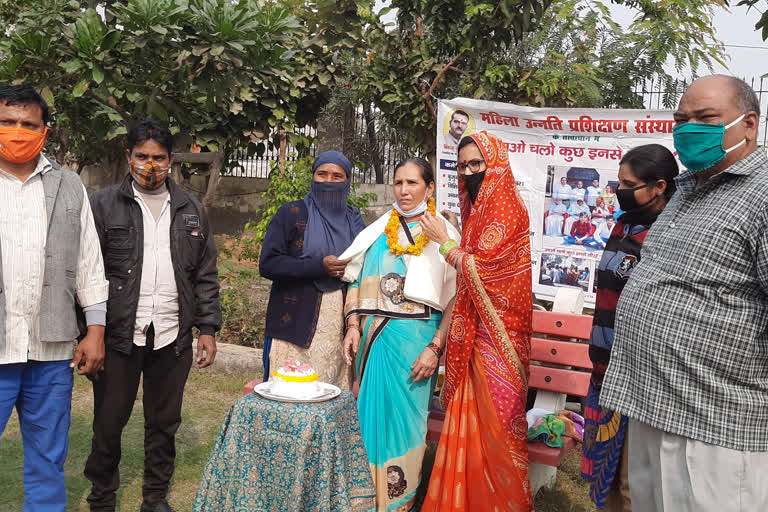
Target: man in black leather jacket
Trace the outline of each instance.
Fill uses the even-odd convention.
[[[213,362],[216,350],[214,335],[221,323],[216,261],[217,253],[207,216],[198,200],[169,179],[172,138],[167,126],[148,119],[137,124],[129,131],[127,156],[131,171],[122,183],[99,191],[90,199],[101,244],[109,287],[105,338],[106,352],[103,372],[94,382],[94,413],[92,451],[85,466],[85,475],[93,484],[88,500],[92,511],[114,511],[119,480],[120,442],[122,431],[130,416],[142,373],[145,425],[145,463],[142,512],[167,512],[172,510],[166,500],[175,460],[175,434],[180,424],[183,392],[192,361],[192,326],[199,329],[197,363],[202,369]]]

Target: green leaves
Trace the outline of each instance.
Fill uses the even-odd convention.
[[[244,133],[290,132],[293,126],[313,122],[331,97],[343,99],[343,104],[377,106],[376,130],[387,124],[404,145],[428,152],[434,148],[436,99],[460,95],[525,104],[555,106],[637,105],[631,87],[661,70],[669,60],[680,69],[706,67],[723,59],[712,28],[712,8],[724,0],[617,0],[636,10],[636,21],[627,33],[610,18],[610,12],[600,0],[418,0],[390,0],[388,7],[376,12],[374,0],[127,0],[111,3],[103,15],[67,0],[23,3],[8,14],[7,35],[0,40],[0,81],[27,81],[46,91],[55,107],[56,122],[70,134],[59,142],[84,162],[116,149],[128,119],[146,116],[168,119],[182,135],[210,147],[224,147]],[[764,15],[757,25],[767,32],[768,19]],[[757,5],[757,0],[741,0],[744,5]],[[398,10],[394,25],[390,9]]]
[[[104,73],[101,69],[97,68],[93,68],[91,72],[91,75],[93,79],[97,84],[101,84],[104,80]]]
[[[112,29],[103,37],[100,49],[105,52],[108,52],[113,49],[119,40],[122,32]]]
[[[756,7],[761,1],[759,0],[741,0],[736,6],[747,6],[749,10],[755,9],[754,10],[761,14],[761,15],[755,25],[755,29],[761,32],[761,36],[764,41],[768,40],[768,3],[764,0],[761,3],[766,4],[760,8]]]
[[[381,96],[381,101],[387,103],[391,103],[389,104],[396,103],[400,98],[400,96],[396,94],[390,93],[391,94],[387,94],[382,97]]]
[[[0,53],[12,57],[0,60],[0,80],[32,82],[45,91],[50,104],[55,105],[56,133],[67,134],[57,143],[80,161],[91,161],[116,150],[131,118],[150,117],[170,120],[173,130],[187,137],[200,133],[197,141],[211,149],[222,147],[245,131],[268,133],[271,126],[287,128],[295,123],[299,103],[332,83],[332,72],[325,68],[332,60],[321,65],[307,58],[303,45],[310,30],[296,19],[289,8],[257,0],[124,0],[108,3],[106,12],[80,8],[83,3],[64,0],[22,3],[18,15],[6,38],[0,38]]]
[[[43,87],[40,91],[41,96],[46,102],[50,107],[55,108],[55,99],[51,89],[47,87]]]
[[[72,91],[73,98],[79,98],[85,93],[88,88],[88,80],[84,79],[76,84]]]
[[[80,53],[91,56],[98,52],[104,40],[106,33],[105,27],[99,14],[93,9],[87,9],[79,19],[70,27],[73,37],[75,47]]]
[[[432,152],[435,141],[435,98],[468,97],[539,106],[588,107],[615,106],[638,107],[640,99],[632,92],[636,85],[653,76],[664,75],[664,65],[671,61],[683,72],[708,67],[724,58],[712,28],[713,7],[722,5],[724,0],[612,0],[633,10],[636,21],[627,31],[611,18],[611,11],[602,0],[449,0],[392,0],[389,5],[398,9],[396,26],[390,29],[370,8],[370,2],[359,2],[358,11],[366,24],[363,32],[364,48],[350,61],[364,62],[348,71],[348,81],[360,100],[374,102],[385,118],[423,152]]]
[[[117,5],[114,13],[116,17],[128,22],[127,28],[148,31],[155,27],[173,27],[187,18],[188,2],[185,0],[129,0]]]
[[[73,74],[79,71],[84,66],[83,62],[78,59],[74,59],[74,60],[63,62],[59,64],[68,74]]]

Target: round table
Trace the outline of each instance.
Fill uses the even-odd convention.
[[[360,431],[355,399],[351,392],[343,390],[340,396],[329,401],[316,403],[291,403],[271,401],[251,392],[240,398],[230,409],[222,425],[213,450],[205,467],[194,505],[194,512],[259,512],[263,511],[296,512],[371,511],[375,505],[375,491]]]

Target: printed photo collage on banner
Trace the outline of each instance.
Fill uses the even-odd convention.
[[[552,300],[559,287],[579,287],[585,292],[585,304],[593,308],[595,297],[595,271],[612,228],[622,211],[616,197],[619,163],[624,153],[635,146],[658,142],[674,151],[672,139],[672,112],[665,110],[588,109],[539,108],[461,98],[440,101],[438,109],[437,150],[437,197],[438,211],[449,209],[459,215],[458,178],[456,170],[457,146],[462,137],[484,129],[502,138],[508,148],[510,164],[529,212],[533,273],[533,290],[537,297]]]

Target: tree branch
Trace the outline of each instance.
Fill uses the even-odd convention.
[[[414,90],[418,93],[420,92],[425,100],[427,107],[429,111],[432,116],[433,122],[437,122],[435,107],[433,101],[432,103],[431,95],[425,84],[421,84],[421,91],[417,90],[414,86]]]
[[[132,118],[122,107],[120,107],[117,101],[113,95],[109,94],[105,97],[101,97],[95,90],[92,90],[92,97],[102,104],[111,108],[117,112],[123,119],[127,126]]]
[[[432,99],[432,95],[445,73],[450,69],[458,69],[454,66],[466,51],[462,51],[449,62],[437,75],[430,86],[428,90],[425,91],[426,87],[422,85],[422,95],[430,111],[434,122],[437,122],[436,111]]]
[[[447,64],[438,74],[433,81],[428,91],[428,94],[431,95],[436,88],[439,82],[445,73],[450,69],[455,66],[456,62],[464,55],[465,51],[462,51]]]
[[[450,66],[449,69],[451,70],[459,73],[466,76],[470,76],[470,73],[466,71],[461,69],[454,66]]]

